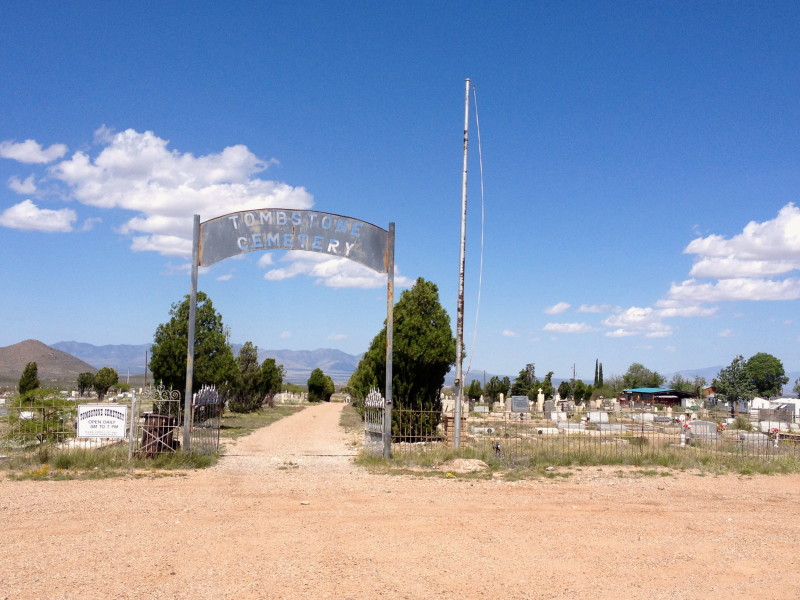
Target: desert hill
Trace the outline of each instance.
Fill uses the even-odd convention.
[[[85,372],[95,373],[97,369],[89,364],[67,353],[49,346],[37,340],[27,340],[10,346],[0,347],[0,378],[7,380],[18,380],[27,364],[32,361],[37,363],[39,379],[43,382],[52,381],[75,380],[80,373]]]

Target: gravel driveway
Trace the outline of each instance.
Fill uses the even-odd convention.
[[[372,475],[352,464],[355,447],[338,426],[341,403],[313,406],[229,445],[217,467],[181,475],[130,477],[97,481],[10,481],[0,477],[0,599],[172,599],[361,598],[455,599],[662,599],[751,598],[795,600],[800,597],[800,476],[702,476],[685,472],[658,477],[612,467],[574,469],[572,477],[518,482]]]

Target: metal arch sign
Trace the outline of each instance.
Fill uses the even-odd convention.
[[[262,250],[306,250],[350,259],[380,273],[388,273],[389,232],[370,223],[344,216],[322,212],[270,208],[232,213],[206,221],[200,225],[198,266],[209,266],[226,258],[247,252]]]
[[[391,454],[394,269],[395,223],[390,223],[388,231],[365,221],[330,213],[272,208],[231,213],[200,223],[200,215],[194,214],[190,298],[187,341],[186,384],[184,401],[183,445],[185,451],[190,451],[191,411],[190,403],[193,379],[197,284],[199,267],[212,265],[226,258],[257,250],[306,250],[350,259],[378,272],[387,274],[386,363],[384,427],[384,457],[389,458]]]

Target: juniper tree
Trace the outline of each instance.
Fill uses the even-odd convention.
[[[194,351],[194,363],[192,389],[196,390],[203,385],[215,385],[221,388],[224,383],[232,381],[236,374],[236,363],[230,348],[226,343],[225,330],[222,318],[214,308],[210,299],[204,292],[197,292],[196,321]],[[158,326],[155,333],[149,365],[155,381],[163,383],[166,387],[179,390],[182,396],[186,386],[186,364],[188,337],[189,295],[186,295],[182,302],[173,304],[169,313],[171,317],[169,321]]]
[[[260,391],[260,376],[257,352],[257,348],[248,340],[241,348],[236,359],[238,370],[228,383],[227,388],[229,395],[228,405],[231,411],[241,413],[253,412],[260,408],[262,401],[262,395]]]
[[[467,391],[467,397],[473,400],[479,400],[483,392],[481,384],[478,380],[473,379],[470,384]]]
[[[392,419],[396,419],[402,408],[416,411],[411,422],[404,421],[405,431],[411,436],[423,429],[434,428],[438,423],[441,410],[440,394],[445,376],[455,362],[456,354],[456,341],[453,336],[449,316],[439,302],[438,289],[434,283],[419,278],[411,289],[404,291],[394,308],[392,385],[395,408]],[[351,377],[348,386],[359,400],[363,400],[371,388],[376,388],[385,396],[386,338],[386,326],[376,336]]]
[[[789,379],[785,374],[784,368],[782,362],[776,357],[770,354],[761,352],[750,357],[745,364],[745,370],[753,386],[756,390],[759,396],[769,396],[773,397],[782,395],[782,389]]]
[[[730,402],[733,413],[738,416],[739,403],[745,401],[750,401],[757,394],[757,390],[753,385],[746,369],[746,363],[741,355],[737,355],[729,366],[722,369],[714,380],[717,396],[721,398],[726,402]]]
[[[94,375],[90,372],[83,372],[78,375],[76,382],[76,386],[81,397],[85,395],[86,391],[90,389],[93,385]]]
[[[94,376],[92,385],[98,396],[98,400],[102,402],[108,390],[118,382],[118,372],[112,368],[108,367],[102,367]]]
[[[38,376],[38,366],[36,362],[29,362],[24,369],[18,383],[18,389],[21,396],[40,387],[40,382]]]
[[[325,374],[321,369],[315,368],[311,373],[307,382],[308,392],[308,401],[313,402],[329,401],[335,390],[334,384],[331,378]]]

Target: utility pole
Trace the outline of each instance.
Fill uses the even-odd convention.
[[[463,356],[464,291],[465,273],[466,219],[467,209],[467,160],[468,138],[470,79],[465,79],[465,86],[464,130],[463,149],[462,195],[461,210],[460,245],[459,280],[458,291],[456,357],[456,371],[455,378],[456,394],[454,416],[454,449],[460,448],[463,387],[464,383],[462,370]]]

